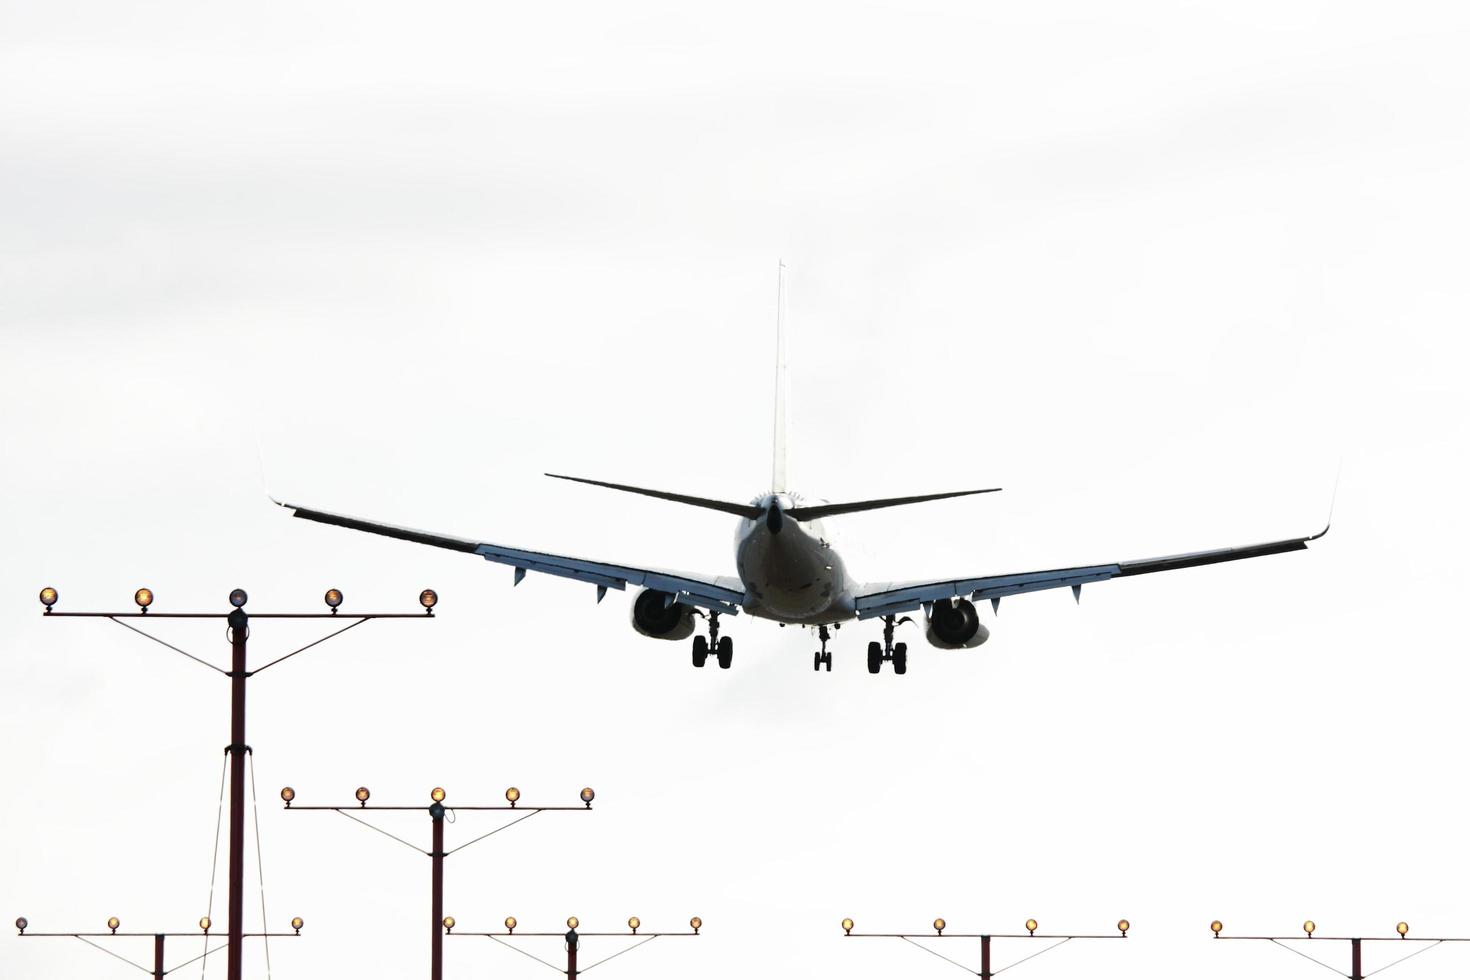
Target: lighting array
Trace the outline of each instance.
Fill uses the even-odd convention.
[[[1309,919],[1302,924],[1302,929],[1307,939],[1311,939],[1317,928],[1316,923]],[[1400,921],[1395,925],[1395,931],[1401,939],[1407,939],[1409,928],[1408,922]],[[1221,921],[1217,919],[1210,922],[1210,928],[1215,938],[1222,938],[1220,934],[1224,928]],[[1126,921],[1120,924],[1120,928],[1126,925]]]
[[[151,589],[144,587],[135,591],[133,601],[138,606],[141,613],[146,614],[153,603],[155,596]],[[326,591],[324,595],[324,602],[332,614],[336,615],[345,598],[341,590],[333,588]],[[48,614],[59,601],[58,590],[49,586],[40,590],[39,599]],[[433,610],[438,602],[438,595],[433,589],[424,589],[419,595],[419,601],[427,615],[433,615]],[[238,609],[246,605],[249,597],[245,590],[237,588],[231,591],[228,598],[231,606]]]
[[[1131,925],[1129,919],[1120,919],[1115,926],[1121,935],[1126,938]],[[932,924],[935,933],[942,936],[948,924],[944,918],[936,918]],[[1038,922],[1034,918],[1026,920],[1024,926],[1029,936],[1034,936],[1039,926]],[[845,918],[840,922],[845,934],[850,936],[855,926],[854,920],[850,918]],[[1211,927],[1217,934],[1223,926],[1217,921],[1212,923]],[[1402,930],[1401,935],[1407,931],[1407,926],[1401,923]],[[1308,922],[1307,925],[1315,928],[1314,923]]]
[[[116,935],[121,925],[120,917],[112,916],[106,920],[106,926],[110,934]],[[199,918],[198,927],[203,933],[208,934],[213,926],[212,919],[208,916]],[[26,930],[30,925],[29,920],[23,916],[17,918],[14,924],[20,934],[24,935]],[[304,919],[298,916],[293,918],[290,923],[292,929],[298,934],[304,926]]]

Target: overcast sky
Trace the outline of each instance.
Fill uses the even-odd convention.
[[[37,589],[55,585],[64,610],[120,609],[146,584],[159,611],[223,609],[230,588],[248,588],[253,611],[317,610],[326,587],[343,589],[347,611],[412,611],[424,586],[443,596],[434,621],[367,625],[257,677],[249,701],[270,927],[304,916],[304,938],[271,945],[272,976],[414,976],[426,971],[429,861],[332,813],[282,813],[276,793],[290,783],[303,803],[346,803],[361,783],[382,803],[494,802],[514,783],[530,804],[599,791],[591,815],[544,815],[449,858],[446,910],[473,931],[515,915],[526,928],[615,928],[635,913],[650,930],[705,918],[700,940],[661,941],[602,968],[604,977],[952,977],[956,968],[897,941],[841,939],[843,916],[872,931],[920,930],[940,915],[957,931],[1106,931],[1123,915],[1135,924],[1127,943],[1070,944],[1019,969],[1017,978],[1306,976],[1321,969],[1277,949],[1209,941],[1212,917],[1235,933],[1292,932],[1309,916],[1332,934],[1470,935],[1463,825],[1466,364],[1470,206],[1470,15],[1462,4],[1366,3],[693,4],[35,3],[0,0],[0,740],[0,908],[43,929],[189,930],[207,906],[229,692],[221,677],[104,621],[42,620]],[[631,596],[531,575],[456,554],[292,520],[264,495],[499,543],[716,574],[735,572],[728,516],[543,479],[545,469],[737,500],[768,489],[776,259],[788,264],[793,480],[801,493],[838,500],[1002,485],[1003,493],[830,520],[852,575],[870,581],[995,573],[1160,555],[1316,532],[1342,467],[1333,531],[1307,552],[1153,576],[1007,600],[980,650],[937,652],[911,630],[908,676],[865,673],[869,623],[837,632],[831,674],[811,671],[812,636],[739,617],[734,669],[692,669],[687,644],[642,639],[627,623]],[[0,939],[5,977],[117,978],[134,971],[74,941]],[[537,978],[547,969],[481,939],[448,941],[448,975]],[[160,636],[220,664],[229,654],[218,624],[155,623]],[[257,622],[250,641],[256,664],[316,638],[319,626]],[[1466,970],[1469,953],[1446,946],[1400,967],[1404,980]],[[466,812],[448,829],[451,847],[497,824]],[[428,820],[415,813],[383,825],[428,847]],[[941,948],[978,969],[978,949],[955,941]],[[261,925],[252,856],[247,922]],[[1035,949],[998,946],[997,966]]]

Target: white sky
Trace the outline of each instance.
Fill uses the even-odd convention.
[[[205,910],[227,704],[225,681],[106,622],[42,621],[35,591],[55,584],[66,609],[120,608],[146,583],[163,611],[219,608],[238,584],[257,610],[315,610],[327,586],[345,590],[348,611],[410,610],[425,585],[444,597],[433,624],[372,624],[258,677],[250,691],[271,926],[304,915],[307,937],[271,946],[278,976],[418,976],[426,967],[428,860],[331,814],[282,814],[275,793],[290,782],[303,802],[343,802],[364,782],[381,802],[496,801],[514,783],[531,803],[599,789],[592,816],[541,817],[449,859],[447,910],[470,930],[516,915],[525,927],[708,923],[700,941],[658,943],[603,968],[602,977],[958,976],[956,969],[899,943],[842,941],[838,927],[921,930],[939,914],[957,931],[1101,930],[1130,917],[1128,943],[1072,945],[1020,968],[1019,977],[1313,975],[1319,968],[1267,946],[1211,944],[1206,927],[1292,933],[1310,915],[1325,933],[1470,934],[1463,862],[1464,518],[1470,75],[1464,5],[1340,3],[753,4],[719,11],[655,4],[98,3],[0,3],[0,634],[5,668],[0,693],[0,907],[44,929],[188,929]],[[460,555],[291,520],[262,497],[261,455],[273,493],[306,503],[513,545],[732,574],[728,517],[542,479],[546,469],[740,500],[767,487],[775,258],[789,263],[794,480],[805,494],[842,499],[1001,485],[1003,494],[832,520],[852,572],[870,580],[1000,572],[1157,555],[1316,531],[1343,461],[1334,531],[1310,552],[1114,583],[1007,600],[985,648],[950,654],[915,645],[908,677],[866,675],[867,625],[836,634],[834,672],[814,675],[807,634],[737,619],[735,669],[693,671],[686,647],[634,635],[626,597],[534,575],[512,592],[511,571]],[[0,940],[0,975],[111,978],[133,971],[75,942]],[[536,977],[545,968],[478,939],[448,942],[449,976]],[[309,626],[256,625],[256,662],[315,638]],[[153,624],[175,643],[225,661],[217,627]],[[1466,968],[1455,948],[1403,965],[1403,980]],[[411,815],[388,825],[427,843],[428,819]],[[462,814],[450,843],[495,826]],[[1001,946],[998,966],[1035,947]]]

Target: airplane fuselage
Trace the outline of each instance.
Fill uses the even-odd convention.
[[[764,512],[763,517],[741,519],[736,540],[736,569],[746,592],[743,610],[751,615],[794,624],[814,625],[829,624],[853,618],[855,611],[853,592],[843,563],[819,521],[799,522],[784,514],[794,503],[788,494],[769,494],[754,501]]]

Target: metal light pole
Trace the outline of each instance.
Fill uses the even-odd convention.
[[[431,821],[431,848],[428,852],[352,814],[367,811],[425,811],[424,806],[368,804],[372,795],[366,786],[355,790],[356,807],[323,805],[292,807],[296,797],[294,788],[284,787],[280,794],[287,810],[336,812],[381,833],[430,858],[431,862],[431,929],[430,980],[443,980],[443,936],[453,928],[453,919],[443,915],[444,858],[540,813],[563,811],[589,811],[596,794],[590,787],[584,787],[579,794],[581,806],[518,806],[521,793],[513,786],[504,792],[508,805],[477,805],[445,807],[446,791],[439,786],[430,791],[431,803],[426,809]],[[510,822],[446,851],[444,841],[445,818],[450,809],[457,811],[516,812],[520,816]]]
[[[109,918],[107,924],[109,931],[104,933],[70,932],[26,932],[30,922],[24,917],[16,919],[15,925],[21,937],[38,938],[73,938],[81,941],[145,972],[150,972],[155,980],[163,980],[165,974],[196,962],[226,947],[218,944],[212,950],[208,945],[212,921],[206,916],[199,921],[200,931],[196,933],[164,932],[155,933],[137,932],[119,932],[120,920],[116,917]],[[153,939],[153,964],[151,969],[91,941],[95,939],[127,939],[148,937]],[[205,952],[171,968],[165,968],[165,940],[170,937],[203,938],[206,945]],[[292,932],[243,934],[243,938],[279,938],[299,936],[304,922],[299,916],[291,921]]]
[[[1409,925],[1401,920],[1395,927],[1396,937],[1358,937],[1338,936],[1316,937],[1316,923],[1309,919],[1302,924],[1303,936],[1238,936],[1222,935],[1223,926],[1219,919],[1209,924],[1215,939],[1269,942],[1311,961],[1341,974],[1340,970],[1318,959],[1296,946],[1287,946],[1287,941],[1310,942],[1318,944],[1345,942],[1350,944],[1351,972],[1343,975],[1350,980],[1363,980],[1367,975],[1363,972],[1362,951],[1364,942],[1403,942],[1422,944],[1406,955],[1371,972],[1380,973],[1440,944],[1470,941],[1470,937],[1408,937]]]
[[[505,932],[454,932],[455,920],[451,916],[442,921],[446,935],[484,937],[501,944],[564,974],[570,980],[576,980],[579,972],[578,955],[582,939],[608,937],[638,940],[632,944],[579,970],[584,972],[659,938],[699,936],[703,923],[699,917],[690,918],[690,932],[640,932],[641,922],[637,916],[628,919],[629,932],[578,932],[579,920],[574,916],[567,919],[567,932],[515,932],[518,922],[513,916],[504,920]],[[563,969],[507,941],[514,938],[556,938],[563,938],[566,952],[566,965]]]
[[[1126,939],[1131,925],[1125,918],[1117,923],[1118,935],[1050,934],[1039,934],[1037,920],[1027,919],[1024,934],[982,934],[946,933],[947,922],[941,918],[933,921],[933,934],[863,933],[853,932],[854,922],[849,918],[841,922],[845,937],[857,938],[896,938],[909,943],[984,980],[989,980],[997,974],[1025,960],[1032,959],[1073,940]],[[998,969],[992,969],[992,940],[1038,940],[1051,941],[1051,945]],[[978,971],[917,941],[921,939],[931,940],[948,939],[979,940],[981,965]]]
[[[149,588],[138,589],[134,597],[138,612],[62,612],[53,610],[59,598],[55,588],[43,588],[39,596],[47,617],[101,618],[112,621],[229,678],[231,686],[230,742],[226,749],[230,759],[230,793],[227,980],[242,980],[243,956],[243,917],[245,801],[245,755],[251,751],[246,741],[246,681],[261,672],[368,621],[383,619],[424,619],[432,616],[439,597],[432,589],[420,592],[420,602],[426,615],[401,613],[379,614],[358,614],[342,617],[353,621],[329,634],[252,670],[247,667],[247,647],[252,619],[331,619],[337,616],[344,595],[337,589],[328,590],[324,597],[329,613],[246,613],[247,592],[235,588],[229,595],[230,613],[148,613],[155,597]],[[231,645],[231,666],[228,672],[124,620],[223,619],[227,621]]]

